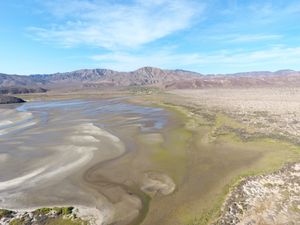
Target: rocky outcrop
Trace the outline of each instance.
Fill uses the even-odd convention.
[[[21,103],[26,102],[23,99],[11,96],[5,95],[0,95],[0,104],[8,104],[17,103]]]
[[[227,200],[221,218],[214,225],[241,224],[249,224],[254,225],[262,224],[266,225],[281,224],[299,224],[300,218],[300,163],[295,163],[297,164],[289,165],[278,171],[270,174],[252,177],[250,177],[241,182],[239,186],[231,193]]]
[[[49,224],[68,224],[72,225],[81,224],[95,224],[88,221],[83,220],[77,217],[77,213],[78,215],[78,210],[73,207],[55,207],[53,208],[40,208],[33,211],[20,210],[15,211],[3,209],[0,209],[0,224],[5,225],[13,225],[11,224],[17,225],[22,224],[26,225]]]

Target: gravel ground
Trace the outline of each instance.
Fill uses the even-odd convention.
[[[204,106],[224,111],[229,115],[243,123],[249,126],[254,126],[257,132],[270,136],[282,137],[289,140],[300,144],[300,88],[267,88],[253,89],[215,89],[193,90],[177,90],[170,92],[186,98],[186,101],[199,106]]]
[[[235,190],[231,193],[226,202],[223,213],[219,221],[214,224],[216,225],[238,224],[242,225],[247,224],[247,225],[262,224],[266,225],[283,224],[293,225],[300,224],[300,163],[295,163],[297,164],[289,165],[276,172],[266,175],[250,177],[241,182]]]

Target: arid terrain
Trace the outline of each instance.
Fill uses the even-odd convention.
[[[207,108],[211,111],[222,112],[244,125],[242,127],[233,129],[229,127],[223,127],[225,133],[229,131],[237,132],[241,139],[245,142],[257,139],[265,138],[293,143],[297,146],[299,145],[300,130],[300,106],[299,102],[300,96],[300,92],[299,88],[253,88],[251,89],[223,89],[201,90],[178,90],[170,92],[185,98],[186,104],[190,104],[197,108]],[[299,214],[300,204],[299,193],[299,163],[287,165],[278,171],[265,175],[252,176],[243,178],[236,188],[235,187],[225,201],[221,218],[214,224],[299,224],[300,219]]]
[[[232,192],[227,199],[222,216],[216,224],[298,224],[300,220],[300,200],[299,196],[300,192],[300,163],[290,165],[286,166],[280,170],[266,175],[254,176],[243,180]]]
[[[188,90],[178,90],[170,92],[186,98],[186,101],[199,107],[208,107],[213,110],[221,110],[235,119],[249,127],[255,127],[255,132],[260,133],[257,135],[263,135],[273,137],[288,139],[299,144],[300,126],[300,106],[299,102],[300,96],[300,88],[294,87],[271,88],[223,89]]]
[[[86,69],[63,73],[47,74],[39,74],[24,76],[16,75],[0,74],[0,94],[44,93],[48,90],[64,91],[69,90],[76,91],[90,89],[107,89],[127,87],[154,87],[164,89],[187,89],[210,88],[232,88],[265,87],[296,87],[300,85],[300,72],[291,70],[281,70],[273,72],[265,71],[258,71],[230,74],[208,74],[204,75],[199,73],[183,70],[165,70],[153,67],[143,67],[134,71],[128,72],[122,72],[105,69]]]
[[[300,4],[300,0],[270,0],[264,1],[220,0],[0,0],[0,212],[0,225],[300,225]]]
[[[156,224],[175,225],[238,224],[297,224],[299,219],[298,179],[299,175],[300,148],[299,144],[300,112],[299,104],[300,90],[296,84],[279,87],[282,79],[286,85],[292,78],[298,80],[297,75],[289,71],[293,75],[253,74],[247,78],[245,74],[230,78],[229,86],[224,84],[223,76],[201,77],[196,79],[211,80],[201,88],[195,86],[191,89],[182,89],[157,86],[140,84],[108,89],[94,85],[87,87],[85,82],[80,81],[86,88],[62,90],[56,86],[43,86],[48,92],[20,94],[16,96],[28,102],[23,104],[2,105],[0,119],[0,157],[1,163],[0,200],[0,224],[33,224],[37,221],[42,224],[136,224],[151,225]],[[144,69],[141,73],[150,77],[154,77],[153,70]],[[263,77],[268,80],[268,84],[252,86]],[[237,79],[243,81],[241,86],[237,88],[235,83]],[[251,86],[244,85],[244,81],[250,79]],[[18,173],[21,166],[23,173]]]

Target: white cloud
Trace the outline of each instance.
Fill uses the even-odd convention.
[[[251,42],[262,41],[277,40],[281,38],[282,36],[283,35],[267,34],[250,34],[246,35],[234,35],[228,38],[227,40],[230,42]]]
[[[259,34],[227,34],[212,36],[208,36],[201,39],[206,40],[216,41],[228,44],[245,44],[253,42],[273,41],[277,41],[283,38],[283,35],[273,34],[263,34],[257,33]]]
[[[217,73],[253,70],[273,70],[286,68],[299,69],[300,48],[283,46],[269,47],[275,44],[286,44],[298,36],[289,34],[299,29],[298,23],[291,21],[298,21],[300,5],[297,1],[290,3],[281,2],[276,4],[272,1],[240,3],[231,0],[231,4],[221,1],[173,0],[129,0],[125,1],[119,0],[34,0],[40,2],[43,9],[43,19],[50,19],[48,25],[30,28],[33,37],[44,42],[53,42],[65,47],[72,47],[82,45],[104,48],[106,53],[92,56],[92,62],[101,63],[96,66],[120,70],[132,70],[146,65],[167,68],[179,68],[208,73]],[[184,35],[175,35],[163,41],[148,45],[147,44],[182,30],[187,31]],[[253,48],[261,48],[261,50],[253,50]],[[228,50],[215,50],[219,48]],[[98,51],[95,47],[92,51]],[[103,53],[103,49],[98,50]]]
[[[205,53],[201,54],[199,53],[187,54],[189,53],[180,54],[170,51],[157,51],[152,53],[132,54],[121,52],[116,52],[105,54],[95,55],[90,58],[100,64],[101,67],[127,71],[133,70],[139,67],[146,66],[151,66],[174,69],[187,69],[197,71],[203,73],[225,73],[256,70],[265,70],[294,69],[300,69],[298,64],[300,57],[300,47],[288,48],[281,46],[277,46],[265,50],[247,51],[235,50],[226,51],[228,50],[219,51],[212,53]]]
[[[96,1],[68,0],[62,1],[55,0],[51,1],[45,1],[43,5],[48,13],[50,12],[57,22],[48,27],[30,27],[29,29],[35,39],[58,43],[64,46],[69,47],[83,44],[92,46],[102,47],[108,49],[116,49],[137,47],[164,37],[175,32],[189,27],[194,22],[195,16],[203,11],[205,5],[189,0],[156,0],[148,1],[136,0],[126,4],[121,4],[122,1],[111,3],[101,0]]]

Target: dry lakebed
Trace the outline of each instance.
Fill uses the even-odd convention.
[[[55,93],[23,95],[19,97],[29,102],[20,104],[0,105],[0,224],[11,225],[26,224],[58,224],[173,225],[232,224],[299,224],[300,216],[300,173],[299,120],[299,89],[242,89],[220,90],[206,89],[208,90],[141,91],[137,92],[125,91],[115,94],[92,93],[84,94],[72,93],[60,95]]]

